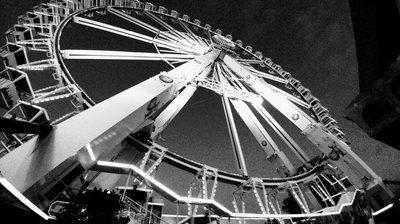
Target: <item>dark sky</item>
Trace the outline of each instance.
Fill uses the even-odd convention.
[[[351,144],[353,150],[384,179],[400,179],[399,173],[400,167],[400,152],[370,138],[355,124],[343,118],[345,108],[359,93],[356,55],[350,13],[347,1],[315,0],[260,0],[244,1],[187,0],[183,1],[152,1],[156,5],[162,5],[170,10],[174,9],[183,14],[187,14],[193,19],[198,18],[203,24],[208,23],[212,25],[213,29],[220,28],[224,34],[231,34],[234,40],[239,39],[246,45],[251,45],[254,50],[258,50],[288,71],[315,95],[339,123]],[[162,144],[183,155],[226,170],[234,170],[229,139],[219,97],[202,91],[191,100],[188,105],[166,130],[164,138],[168,141]],[[90,62],[80,69],[88,76],[83,77],[82,85],[93,98],[100,100],[110,93],[112,84],[122,89],[130,87],[133,78],[135,72],[124,69],[127,62],[122,62],[117,70],[110,71],[106,69],[111,62],[97,63]],[[16,22],[18,16],[30,9],[42,1],[12,1],[0,0],[1,13],[0,28],[2,34]],[[270,172],[267,164],[259,159],[253,148],[256,144],[247,142],[254,141],[242,123],[238,122],[242,136],[241,141],[250,146],[244,149],[247,156],[257,160],[258,164],[249,162],[249,171],[257,176],[268,176]],[[148,69],[150,75],[157,75],[157,69],[149,63],[142,66]],[[178,177],[168,176],[167,181],[173,185],[179,185]],[[118,48],[118,40],[108,40]],[[0,43],[5,44],[5,37]],[[124,73],[121,77],[116,73]]]

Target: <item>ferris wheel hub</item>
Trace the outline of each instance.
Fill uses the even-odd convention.
[[[173,81],[173,80],[170,76],[163,74],[162,73],[159,77],[161,81],[165,82],[166,83],[172,83]]]
[[[216,34],[212,36],[212,40],[217,44],[224,48],[231,49],[235,49],[235,45],[232,41],[227,38],[217,34]]]

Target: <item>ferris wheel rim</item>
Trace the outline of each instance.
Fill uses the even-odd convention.
[[[65,18],[62,20],[60,24],[59,23],[55,32],[55,37],[53,43],[53,53],[54,51],[57,59],[57,61],[60,65],[62,70],[62,74],[63,80],[66,80],[70,84],[72,83],[78,86],[83,92],[83,97],[85,97],[85,101],[90,105],[88,106],[93,106],[96,104],[83,89],[79,87],[79,85],[74,79],[67,68],[67,67],[64,62],[64,60],[60,51],[60,42],[62,33],[66,26],[72,21],[73,17],[77,15],[83,14],[91,11],[95,11],[107,7],[92,7],[94,8],[83,9],[79,11],[77,11],[69,15]]]

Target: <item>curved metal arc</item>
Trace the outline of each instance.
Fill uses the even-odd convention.
[[[199,163],[181,156],[168,150],[160,145],[152,142],[152,145],[148,145],[134,138],[131,139],[142,147],[155,151],[159,153],[165,152],[165,157],[163,161],[171,165],[179,168],[193,174],[198,174],[205,167],[207,167],[206,175],[213,179],[214,179],[217,174],[219,181],[237,186],[241,186],[242,185],[249,182],[250,177],[219,170],[216,168],[210,167],[204,164]],[[268,188],[272,187],[277,187],[287,183],[288,182],[297,183],[306,182],[311,180],[317,176],[323,170],[323,166],[316,166],[309,170],[308,172],[293,176],[289,177],[279,178],[257,178],[261,180],[263,186]]]
[[[84,103],[87,107],[91,107],[96,104],[83,89],[80,86],[79,87],[67,68],[63,60],[62,56],[60,52],[60,42],[62,33],[64,29],[72,20],[76,15],[82,14],[87,12],[94,11],[101,9],[106,7],[92,7],[94,8],[87,9],[80,11],[78,11],[68,15],[67,17],[63,19],[57,27],[54,33],[53,40],[52,52],[56,53],[55,54],[55,59],[54,57],[55,63],[60,66],[57,70],[58,75],[62,77],[63,81],[67,83],[68,84],[76,84],[77,88],[82,92],[82,95]]]
[[[231,211],[227,208],[221,204],[214,200],[201,198],[197,198],[187,197],[181,196],[147,174],[139,168],[131,164],[103,161],[98,161],[97,164],[98,167],[107,167],[121,169],[125,169],[132,170],[143,178],[147,180],[157,191],[165,197],[171,199],[172,201],[190,204],[198,204],[210,207],[213,212],[218,215],[221,216],[236,218],[251,219],[281,218],[285,219],[296,218],[321,217],[320,216],[336,215],[340,214],[344,207],[352,205],[356,194],[359,190],[357,189],[353,192],[347,192],[351,198],[348,202],[341,204],[336,211],[332,212],[313,213],[303,214],[268,214],[246,213],[236,213]]]

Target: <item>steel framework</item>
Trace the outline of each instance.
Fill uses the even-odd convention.
[[[195,216],[198,206],[203,206],[219,217],[237,218],[241,220],[279,218],[281,222],[285,219],[338,215],[344,207],[351,205],[357,192],[367,192],[375,211],[389,204],[393,194],[387,189],[378,175],[351,150],[337,122],[315,96],[288,72],[250,46],[244,46],[241,40],[233,41],[230,34],[223,36],[221,29],[212,30],[209,24],[202,25],[199,19],[191,20],[188,15],[180,16],[177,11],[134,0],[52,0],[34,7],[32,11],[18,17],[18,23],[6,32],[7,44],[0,49],[0,57],[4,68],[0,75],[2,118],[39,125],[50,124],[54,127],[50,133],[38,134],[34,132],[21,133],[11,127],[2,130],[0,167],[2,184],[9,192],[43,217],[48,218],[44,211],[65,189],[79,181],[79,177],[93,183],[99,174],[116,173],[124,176],[134,174],[133,182],[152,189],[171,201],[188,204],[188,216]],[[237,173],[230,173],[183,157],[160,145],[157,141],[163,131],[189,100],[199,87],[209,89],[221,96],[233,152]],[[89,96],[78,84],[68,70],[65,60],[99,60],[164,61],[172,70],[161,72],[141,83],[97,104]],[[149,52],[140,52],[82,49],[65,49],[61,47],[61,36],[70,23],[126,37],[148,46]],[[236,111],[255,138],[271,164],[278,170],[279,178],[257,177],[249,176],[232,109]],[[180,195],[157,180],[154,174],[161,163],[167,163],[194,175],[200,190],[193,196],[192,184],[188,196]],[[219,182],[236,186],[241,194],[252,194],[262,213],[249,213],[245,211],[245,203],[238,194],[234,194],[233,211],[215,199]],[[294,125],[299,135],[314,144],[313,150],[323,155],[313,160],[285,129],[282,119]],[[302,211],[299,215],[282,213],[281,203],[275,196],[286,189],[295,199]],[[65,99],[73,103],[62,116],[51,120],[45,105],[52,104],[65,105]],[[109,24],[100,19],[109,15],[113,15],[145,31],[124,28],[114,24]],[[50,75],[50,79],[40,88],[32,87],[30,80],[33,73],[38,71]],[[290,149],[302,163],[302,170],[295,167],[283,150],[284,146]],[[131,148],[142,157],[140,161],[127,161],[123,154]],[[265,105],[272,106],[282,114],[283,118],[277,118]],[[278,136],[284,144],[280,146],[272,136]],[[31,55],[42,52],[40,59]],[[377,203],[377,196],[383,200],[383,204]],[[208,190],[208,183],[212,180],[212,188]]]

